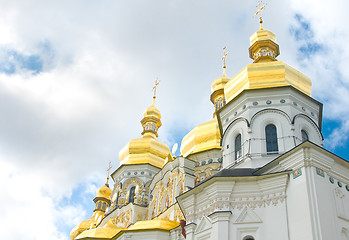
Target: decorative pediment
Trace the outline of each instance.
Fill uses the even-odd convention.
[[[208,229],[212,228],[212,224],[210,220],[210,219],[205,216],[203,216],[195,231],[197,233],[202,232]]]
[[[236,220],[235,223],[262,223],[262,221],[258,215],[251,209],[246,207],[244,209]]]

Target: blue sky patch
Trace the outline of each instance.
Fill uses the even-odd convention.
[[[309,58],[323,50],[324,50],[324,46],[321,44],[315,41],[314,37],[314,33],[311,26],[310,22],[304,18],[301,14],[296,14],[294,17],[295,21],[295,25],[294,23],[290,28],[290,32],[294,37],[297,42],[299,42],[299,46],[298,50],[300,54],[299,55],[299,59]]]
[[[40,56],[35,54],[31,55],[26,55],[19,52],[13,49],[8,49],[2,48],[0,51],[1,51],[0,64],[0,71],[9,75],[14,74],[20,71],[30,71],[34,74],[38,74],[42,71],[43,63],[43,62]]]
[[[55,56],[54,52],[50,43],[46,41],[42,41],[44,42],[39,43],[36,48],[33,54],[25,54],[15,49],[4,46],[0,46],[0,73],[4,73],[10,75],[20,72],[30,72],[35,75],[48,69],[52,68],[53,60]]]

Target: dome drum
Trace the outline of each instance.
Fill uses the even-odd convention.
[[[255,63],[262,61],[262,59],[265,61],[277,61],[276,58],[280,53],[278,44],[270,40],[263,40],[255,42],[249,49],[249,52],[250,58],[254,60]]]

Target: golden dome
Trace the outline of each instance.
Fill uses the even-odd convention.
[[[70,234],[70,239],[73,240],[83,232],[88,229],[89,229],[94,225],[95,221],[94,222],[93,218],[91,218],[83,221],[75,227],[72,230]]]
[[[155,135],[157,138],[158,134],[157,133],[158,129],[162,124],[160,119],[161,119],[160,111],[156,108],[155,103],[155,97],[153,97],[153,102],[151,106],[150,107],[146,109],[145,113],[143,114],[144,118],[141,121],[142,127],[143,125],[143,130],[142,135],[146,134],[151,135]]]
[[[226,101],[224,93],[224,88],[227,82],[228,82],[232,79],[228,77],[227,77],[225,73],[225,68],[222,77],[218,78],[213,82],[211,87],[212,93],[210,99],[211,101],[214,105],[215,109],[214,116],[219,109],[225,105]]]
[[[120,161],[121,165],[138,164],[150,164],[157,167],[162,168],[167,161],[172,161],[172,156],[169,147],[164,143],[155,138],[147,136],[141,138],[133,139],[120,151],[119,156]]]
[[[146,220],[142,221],[138,221],[133,225],[128,228],[127,231],[132,230],[148,230],[157,229],[166,230],[168,231],[179,226],[179,222],[169,220],[165,219],[161,219],[157,218],[158,219]]]
[[[110,200],[111,194],[112,192],[108,185],[106,184],[104,185],[97,190],[97,198],[105,198],[109,200]]]
[[[147,108],[141,121],[143,128],[142,137],[131,140],[119,153],[119,157],[121,165],[138,164],[150,164],[157,167],[161,168],[169,161],[173,160],[170,150],[168,146],[157,139],[158,134],[157,133],[158,129],[161,125],[160,117],[161,119],[160,111],[156,108],[155,103],[155,96],[153,102],[151,106]]]
[[[311,80],[307,76],[281,61],[277,61],[276,58],[279,54],[279,47],[275,42],[275,34],[267,30],[261,29],[252,35],[250,39],[251,43],[251,47],[249,48],[250,56],[254,61],[254,63],[248,65],[225,85],[224,90],[227,103],[233,99],[245,89],[251,89],[268,88],[284,86],[292,86],[309,96],[311,92]]]
[[[105,225],[105,226],[87,230],[81,233],[76,239],[110,239],[119,233],[120,231],[125,230],[127,229],[118,227],[112,223],[112,222],[111,218]]]
[[[250,37],[250,45],[251,45],[249,49],[250,57],[255,61],[253,62],[268,61],[276,61],[276,57],[280,54],[279,49],[279,45],[275,42],[276,38],[275,34],[268,30],[262,29],[261,29],[257,31]]]
[[[201,124],[197,126],[186,135],[183,139],[181,145],[181,154],[186,157],[192,154],[208,150],[215,149],[221,149],[220,143],[221,137],[217,119],[215,118],[214,120]]]

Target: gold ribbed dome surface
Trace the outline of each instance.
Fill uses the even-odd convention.
[[[250,37],[250,49],[249,47],[250,56],[254,61],[254,63],[248,65],[225,85],[224,92],[227,103],[232,100],[245,89],[251,89],[270,88],[284,86],[292,86],[304,93],[310,96],[312,86],[310,78],[297,70],[281,61],[277,61],[276,58],[279,54],[279,46],[275,42],[275,34],[268,30],[261,28]]]
[[[155,229],[166,230],[168,231],[179,226],[179,222],[169,220],[165,219],[153,219],[151,220],[137,221],[136,223],[128,228],[128,230],[151,230]]]
[[[162,168],[166,162],[172,160],[172,156],[170,150],[168,146],[157,139],[150,136],[144,136],[141,138],[137,138],[132,140],[120,151],[119,156],[120,161],[121,165],[138,164],[150,164],[157,167]]]
[[[227,77],[225,73],[224,73],[222,77],[216,79],[212,84],[211,89],[212,93],[219,90],[224,89],[225,84],[230,80],[232,79],[228,77]]]
[[[123,230],[126,230],[126,228],[122,228],[118,227],[112,223],[112,220],[109,220],[106,224],[105,226],[91,229],[85,231],[78,235],[76,239],[78,240],[83,239],[110,239]]]
[[[111,195],[112,191],[111,190],[107,185],[104,185],[98,189],[97,192],[97,197],[105,198],[110,200]]]
[[[91,228],[95,223],[95,222],[92,217],[89,219],[83,221],[79,224],[73,228],[70,234],[70,236],[71,240],[76,239],[76,237],[80,235],[80,234],[86,230]]]
[[[150,107],[149,106],[146,110],[143,115],[145,117],[154,117],[160,119],[161,119],[161,115],[159,110],[156,107],[154,101],[153,103]]]
[[[304,93],[310,96],[311,90],[311,80],[307,76],[283,62],[279,61],[274,61],[272,62],[266,62],[249,64],[239,73],[230,81],[227,83],[224,90],[227,102],[231,101],[233,99],[240,93],[245,89],[249,89],[270,88],[282,86],[292,86]]]
[[[220,143],[221,137],[218,122],[215,117],[214,120],[204,123],[198,125],[185,136],[182,141],[181,146],[181,154],[186,157],[192,154],[208,150],[215,149],[221,149]]]

